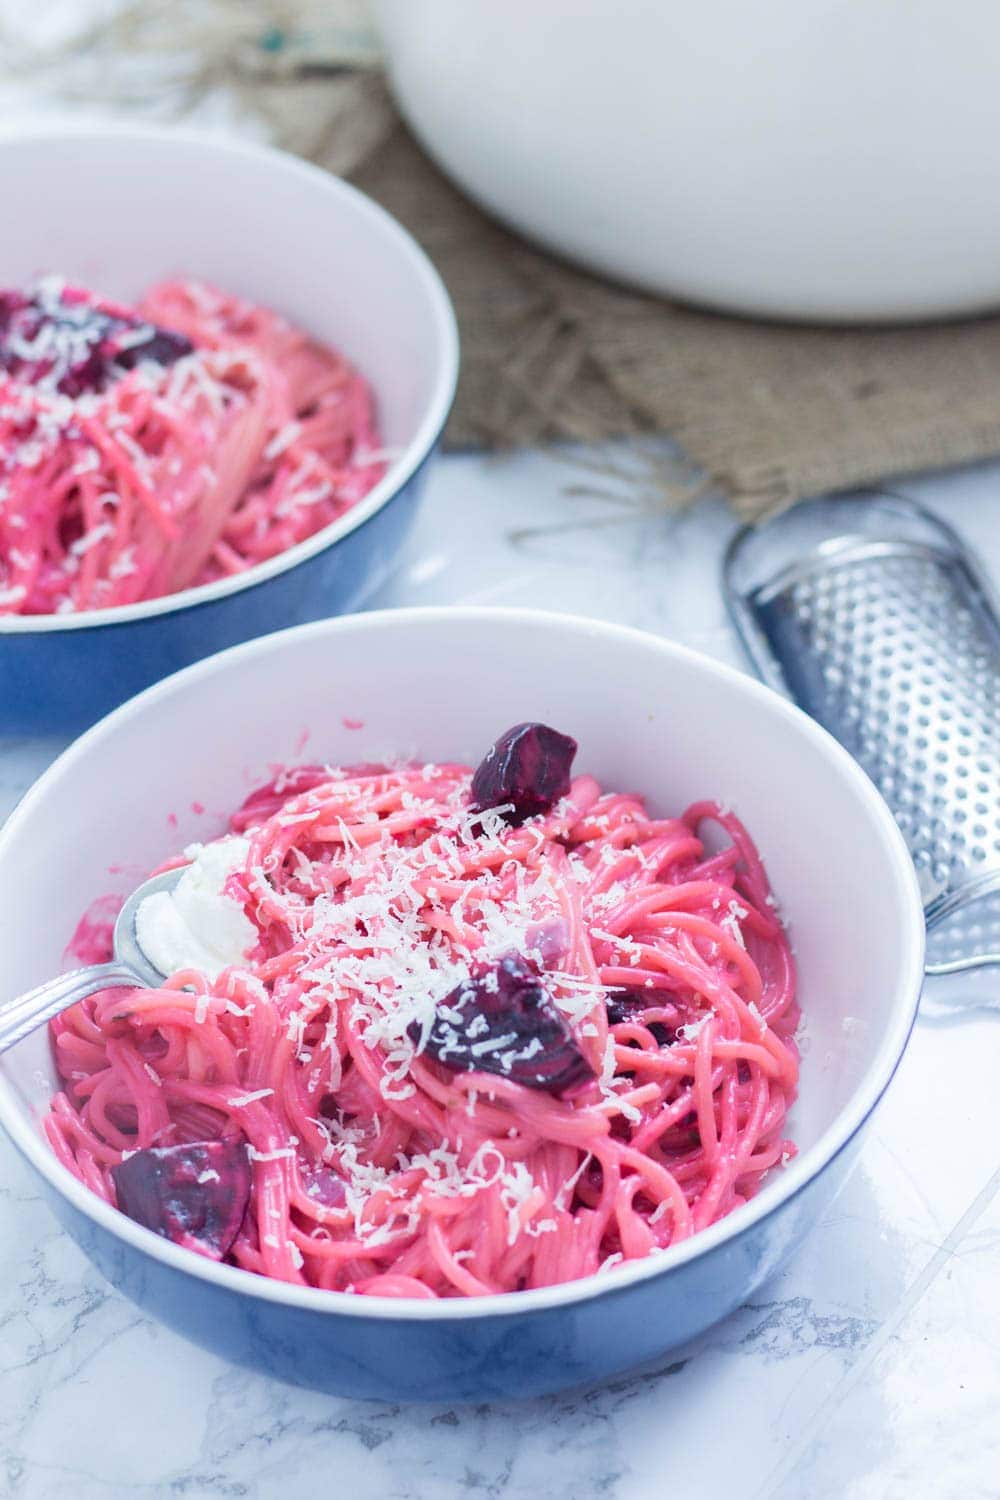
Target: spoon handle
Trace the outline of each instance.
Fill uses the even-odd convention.
[[[103,989],[122,986],[137,988],[142,986],[134,972],[119,963],[111,962],[74,969],[31,989],[0,1009],[0,1053],[6,1051],[34,1030],[74,1004]]]

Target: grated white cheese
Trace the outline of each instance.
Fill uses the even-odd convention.
[[[70,545],[69,552],[73,557],[81,557],[102,541],[114,534],[114,527],[109,523],[101,523],[93,527]]]
[[[301,435],[302,427],[298,421],[290,421],[281,428],[270,441],[263,451],[264,459],[271,460],[277,457],[289,447]]]
[[[677,1028],[676,1035],[687,1042],[696,1040],[703,1027],[715,1012],[710,1010],[700,1017]]]
[[[559,1189],[556,1194],[554,1200],[556,1207],[564,1211],[568,1210],[571,1203],[573,1194],[580,1179],[590,1163],[593,1159],[593,1154],[587,1151],[575,1173]]]

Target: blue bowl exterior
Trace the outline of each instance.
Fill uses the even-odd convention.
[[[274,1378],[337,1395],[391,1401],[474,1402],[534,1397],[598,1381],[651,1362],[686,1342],[738,1307],[778,1270],[839,1191],[858,1153],[860,1131],[812,1180],[764,1218],[713,1249],[646,1281],[616,1287],[612,1275],[603,1293],[569,1305],[514,1316],[471,1316],[447,1323],[354,1316],[293,1307],[249,1296],[178,1271],[122,1241],[80,1212],[40,1177],[51,1204],[62,1224],[107,1279],[146,1312],[216,1355]]]
[[[432,450],[404,484],[362,525],[296,566],[224,597],[125,623],[33,633],[0,633],[0,733],[73,733],[84,729],[128,698],[171,673],[217,651],[282,628],[351,611],[384,582],[412,524],[429,464],[437,449]]]

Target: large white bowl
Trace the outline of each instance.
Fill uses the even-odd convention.
[[[983,0],[602,0],[380,0],[377,7],[396,97],[416,132],[445,169],[488,208],[540,242],[595,269],[666,295],[759,315],[841,321],[925,318],[981,310],[1000,303],[1000,192],[997,187],[996,144],[1000,136],[1000,8]]]
[[[743,815],[757,840],[793,933],[808,1043],[791,1127],[802,1154],[749,1205],[669,1253],[602,1277],[539,1291],[434,1304],[356,1297],[292,1287],[209,1262],[154,1236],[94,1197],[55,1160],[39,1130],[54,1082],[46,1035],[36,1033],[0,1063],[0,1121],[44,1181],[61,1217],[108,1276],[154,1313],[228,1355],[292,1379],[361,1394],[471,1399],[552,1389],[647,1359],[699,1331],[745,1298],[779,1265],[842,1180],[854,1141],[897,1065],[913,1019],[922,973],[924,920],[913,869],[897,827],[868,779],[824,730],[756,681],[673,644],[635,631],[543,612],[458,608],[387,612],[329,621],[266,637],[195,665],[131,701],[82,737],[35,785],[0,833],[0,1000],[56,971],[78,917],[95,897],[125,889],[164,857],[223,828],[225,815],[276,762],[377,760],[398,755],[476,761],[502,729],[538,717],[579,738],[577,765],[610,786],[641,791],[664,814],[714,795]]]

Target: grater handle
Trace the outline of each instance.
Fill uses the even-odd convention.
[[[944,977],[994,967],[1000,967],[1000,952],[974,955],[973,957],[944,962],[927,962],[924,972],[929,977]]]
[[[990,871],[977,880],[968,883],[955,892],[945,893],[929,903],[925,909],[926,928],[929,934],[946,921],[954,919],[986,897],[1000,892],[1000,871]],[[927,962],[924,969],[927,975],[936,977],[967,973],[982,968],[1000,967],[1000,949],[949,960]]]

